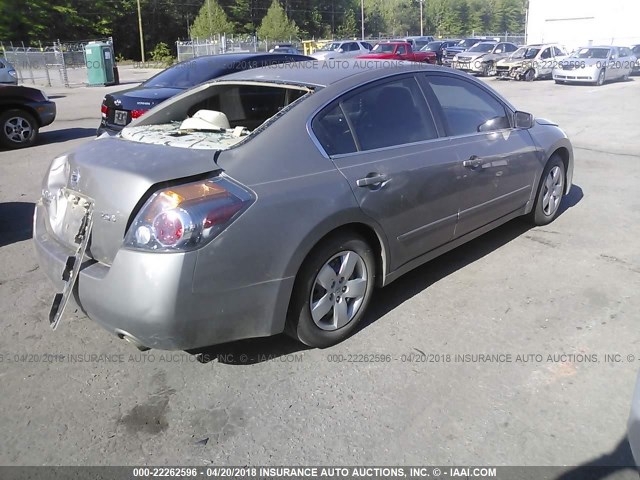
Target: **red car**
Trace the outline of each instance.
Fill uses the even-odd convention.
[[[408,42],[387,42],[383,43],[377,44],[369,54],[362,55],[357,57],[358,58],[384,59],[405,60],[417,62],[424,62],[432,64],[436,64],[436,52],[424,51],[414,51]]]

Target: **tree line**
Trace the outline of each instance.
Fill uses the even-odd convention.
[[[361,0],[140,0],[145,44],[148,51],[161,42],[173,47],[176,40],[197,37],[207,37],[214,34],[256,35],[260,38],[284,40],[290,37],[306,39],[310,38],[359,37],[361,30]],[[99,37],[113,36],[116,53],[127,58],[138,59],[140,55],[139,44],[137,0],[0,0],[0,40],[6,44],[10,41],[31,44],[50,42],[55,40],[76,41]],[[523,32],[527,0],[422,0],[424,33],[439,36],[460,36],[475,32]],[[366,37],[394,36],[420,33],[420,0],[364,0],[365,32]]]

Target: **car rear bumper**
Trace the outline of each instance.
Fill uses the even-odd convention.
[[[170,350],[188,350],[246,338],[277,334],[272,325],[282,326],[284,322],[273,322],[273,316],[282,289],[292,289],[293,278],[260,283],[230,290],[224,288],[224,278],[220,282],[220,288],[209,292],[194,292],[193,279],[199,251],[184,253],[157,253],[120,249],[110,266],[97,262],[88,262],[80,271],[73,295],[75,301],[85,314],[107,330],[140,346]],[[35,208],[33,237],[40,266],[60,292],[64,286],[61,277],[67,257],[73,254],[71,250],[57,241],[49,231],[44,207],[40,203]]]
[[[124,127],[120,127],[107,124],[103,123],[101,123],[97,129],[96,134],[96,136],[100,136],[105,133],[106,133],[111,136],[114,136],[118,134]]]

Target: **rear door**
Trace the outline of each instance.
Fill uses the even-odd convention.
[[[449,147],[450,141],[439,136],[439,131],[416,78],[410,73],[369,84],[347,94],[323,110],[313,121],[312,128],[320,143],[349,183],[362,210],[383,228],[390,246],[389,266],[392,270],[453,238],[458,206],[456,181],[459,173],[459,161]]]
[[[459,76],[430,73],[422,75],[427,84],[425,90],[430,105],[435,114],[441,116],[450,142],[451,157],[456,156],[461,172],[458,183],[459,204],[458,221],[455,233],[456,237],[464,235],[525,206],[530,197],[539,166],[537,150],[528,131],[512,128],[512,112],[489,90]]]

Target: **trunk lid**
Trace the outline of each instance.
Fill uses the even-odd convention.
[[[217,150],[190,149],[139,143],[115,137],[106,137],[87,142],[66,156],[54,160],[44,181],[43,190],[44,201],[53,235],[62,243],[72,247],[78,210],[71,205],[77,193],[94,201],[94,226],[88,250],[88,256],[103,263],[110,264],[121,246],[131,215],[150,188],[155,184],[193,176],[221,171],[214,161]]]

